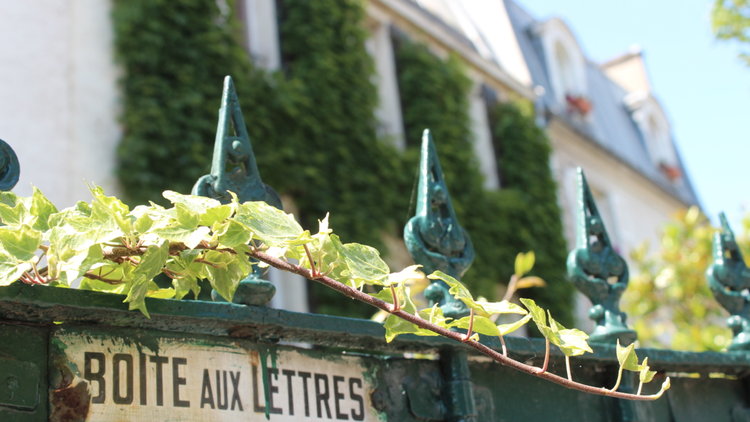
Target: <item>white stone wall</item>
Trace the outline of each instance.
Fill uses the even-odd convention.
[[[110,18],[111,6],[107,0],[55,0],[9,1],[0,1],[0,137],[12,146],[19,158],[22,176],[14,192],[20,195],[31,195],[31,183],[38,187],[60,208],[72,205],[78,200],[91,198],[83,179],[104,187],[107,193],[119,194],[114,172],[116,147],[122,131],[117,123],[118,107],[117,81],[118,71],[113,58],[113,31]]]

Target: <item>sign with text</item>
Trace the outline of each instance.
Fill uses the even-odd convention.
[[[56,366],[65,366],[70,375],[64,385],[53,386],[51,401],[56,410],[65,409],[66,403],[58,403],[74,391],[78,391],[83,403],[89,403],[88,408],[77,409],[91,421],[118,420],[215,422],[224,421],[300,421],[309,420],[380,421],[379,413],[370,405],[371,381],[361,357],[334,354],[330,356],[307,350],[284,347],[260,346],[239,341],[208,340],[204,337],[162,337],[147,333],[133,331],[133,336],[112,335],[89,330],[59,329],[54,336],[52,343]]]

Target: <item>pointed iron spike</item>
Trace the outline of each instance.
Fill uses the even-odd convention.
[[[750,350],[750,299],[746,294],[750,286],[750,273],[739,248],[735,242],[734,234],[723,211],[719,216],[722,229],[714,234],[713,245],[713,262],[706,271],[706,278],[708,286],[715,298],[731,315],[727,320],[728,326],[732,329],[734,336],[732,342],[728,347],[728,351],[737,351],[746,352]]]
[[[725,233],[734,236],[733,230],[731,228],[724,212],[720,212],[719,214],[720,222],[722,228]]]
[[[193,193],[218,199],[225,203],[231,201],[227,191],[233,191],[241,202],[262,200],[277,208],[282,209],[281,201],[277,193],[271,188],[263,183],[260,175],[235,88],[231,76],[226,76],[224,82],[215,143],[211,174],[203,177],[197,182],[193,189]],[[227,171],[228,166],[231,170]]]
[[[251,201],[262,201],[282,210],[282,204],[279,196],[273,189],[262,182],[233,81],[231,76],[226,76],[224,80],[212,165],[211,174],[201,177],[193,187],[192,194],[210,197],[225,203],[231,202],[230,190],[236,194],[240,203]],[[249,305],[266,305],[275,294],[275,286],[261,278],[263,271],[256,265],[246,279],[242,280],[236,290],[233,302]],[[214,289],[212,295],[213,301],[224,301]]]
[[[436,149],[429,130],[423,132],[416,215],[410,219],[404,229],[404,235],[407,248],[415,262],[423,266],[426,273],[430,274],[438,270],[459,279],[469,267],[474,257],[473,245],[467,233],[458,223],[445,182]],[[469,314],[468,307],[448,293],[448,286],[442,281],[432,282],[425,295],[433,303],[439,303],[444,315],[454,318],[459,318]]]
[[[603,246],[614,246],[611,242],[603,219],[600,214],[592,193],[586,179],[585,174],[582,168],[577,167],[578,177],[578,230],[577,247],[581,247],[589,244],[590,235],[594,234],[593,231],[598,231],[597,236],[601,238],[601,242]],[[597,225],[600,227],[593,227]]]
[[[13,189],[19,180],[20,174],[20,165],[16,154],[10,145],[1,139],[0,140],[0,191],[9,191]]]
[[[619,300],[629,281],[629,275],[626,262],[614,249],[599,211],[582,169],[578,168],[578,193],[577,244],[575,249],[570,252],[567,262],[568,278],[583,293],[588,296],[594,306],[590,310],[589,315],[597,324],[590,338],[591,343],[611,343],[618,339],[624,344],[630,344],[637,338],[637,334],[628,328],[625,322],[626,316],[619,308]],[[614,277],[615,283],[609,283]],[[592,235],[597,238],[592,242]]]

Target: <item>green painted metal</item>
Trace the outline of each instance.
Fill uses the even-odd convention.
[[[282,210],[282,204],[279,195],[269,186],[262,182],[234,85],[231,76],[226,76],[222,96],[211,173],[200,178],[193,187],[192,194],[214,198],[224,203],[232,201],[229,192],[235,193],[240,202],[255,201],[262,201]],[[255,265],[253,273],[240,282],[232,302],[250,305],[266,305],[275,294],[275,286],[262,278],[263,271]],[[212,297],[214,301],[225,301],[219,294],[213,290]]]
[[[471,265],[474,257],[474,250],[469,236],[459,224],[454,211],[430,131],[426,128],[423,133],[418,188],[416,215],[409,220],[404,230],[405,243],[415,263],[422,265],[427,275],[438,270],[459,279]],[[466,352],[447,349],[440,352],[445,385],[443,396],[448,421],[476,421],[477,414]],[[447,317],[458,319],[470,314],[466,305],[452,296],[446,283],[440,280],[434,280],[424,293],[431,305],[438,304]]]
[[[708,268],[706,272],[707,283],[715,298],[731,315],[727,320],[728,326],[732,329],[734,336],[733,340],[727,350],[734,351],[750,351],[750,298],[748,298],[748,289],[750,289],[750,270],[746,265],[742,254],[735,240],[734,234],[723,212],[720,218],[722,229],[714,234],[713,243],[713,257],[714,261]]]
[[[472,263],[474,256],[473,246],[467,233],[459,224],[455,214],[430,132],[427,128],[423,134],[416,211],[416,215],[409,220],[404,230],[404,238],[407,248],[415,262],[423,266],[425,273],[429,274],[437,270],[441,271],[459,280]],[[457,319],[470,314],[465,304],[448,293],[449,287],[442,281],[436,280],[425,290],[425,297],[433,304],[438,303],[446,316]]]
[[[12,148],[4,141],[0,138],[0,191],[9,191],[14,188],[20,178],[20,166],[17,156]]]
[[[578,167],[578,190],[577,237],[576,248],[570,252],[567,262],[568,278],[583,293],[589,298],[594,306],[589,310],[589,317],[596,322],[596,326],[590,337],[589,343],[597,343],[614,344],[618,338],[624,346],[637,340],[637,333],[626,326],[626,314],[619,309],[619,301],[628,284],[629,276],[627,262],[615,251],[586,180],[583,170]]]

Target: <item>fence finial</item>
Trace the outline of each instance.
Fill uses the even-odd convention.
[[[474,257],[474,250],[469,236],[459,224],[455,214],[430,132],[427,128],[423,133],[416,213],[405,226],[404,235],[406,245],[414,261],[424,267],[424,271],[428,274],[438,270],[459,279],[471,265]],[[469,311],[465,304],[448,293],[449,287],[443,282],[439,280],[432,282],[425,292],[425,297],[430,300],[431,304],[438,303],[446,316],[457,319],[468,315]]]
[[[211,174],[202,176],[193,187],[192,194],[214,198],[224,203],[232,201],[228,191],[234,192],[241,203],[248,201],[262,201],[282,210],[282,205],[279,195],[270,187],[262,182],[232,79],[229,75],[225,77],[215,143]],[[235,293],[233,302],[251,305],[266,305],[275,293],[275,287],[267,281],[262,279],[262,271],[258,266],[254,266],[253,271],[245,280],[241,281]],[[213,301],[224,301],[214,290],[212,294]]]
[[[20,174],[20,166],[17,156],[12,148],[7,143],[0,139],[0,191],[9,191],[13,189],[19,180]]]
[[[748,292],[750,288],[750,271],[746,265],[741,252],[735,240],[734,234],[728,223],[724,213],[720,213],[720,218],[722,229],[714,234],[713,243],[713,256],[714,262],[708,268],[706,272],[707,283],[715,298],[731,315],[727,320],[728,326],[732,329],[734,336],[732,343],[728,346],[728,350],[739,350],[743,351],[750,350],[750,310]]]
[[[626,326],[626,314],[619,309],[619,301],[628,284],[629,278],[627,263],[614,249],[587,183],[582,169],[578,167],[578,194],[577,237],[576,248],[570,252],[567,262],[568,279],[583,293],[589,298],[594,306],[589,310],[589,316],[597,324],[590,338],[590,343],[601,343],[614,344],[618,338],[621,344],[627,345],[637,340],[637,333]]]

